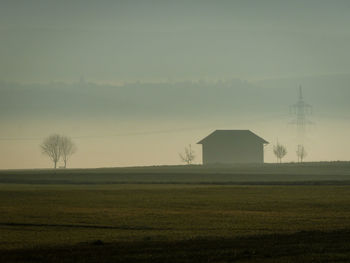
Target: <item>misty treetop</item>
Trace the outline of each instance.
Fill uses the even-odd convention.
[[[42,144],[40,146],[43,154],[48,156],[54,164],[54,168],[56,169],[57,168],[57,164],[61,159],[64,163],[63,169],[67,167],[67,162],[71,155],[73,155],[76,151],[76,146],[70,138],[66,136],[55,134],[53,134],[43,140]]]
[[[281,163],[282,163],[282,159],[286,156],[287,152],[287,148],[283,145],[279,143],[277,143],[277,144],[273,146],[273,152],[276,157],[278,162]]]

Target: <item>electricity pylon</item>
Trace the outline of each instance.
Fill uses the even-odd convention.
[[[307,115],[313,114],[312,113],[312,106],[306,103],[303,98],[302,88],[300,84],[299,89],[299,97],[297,103],[291,106],[291,110],[296,116],[296,118],[290,123],[296,125],[297,131],[297,135],[298,143],[301,145],[305,144],[304,143],[306,132],[306,127],[308,124],[312,124],[312,122],[311,121],[307,119]]]

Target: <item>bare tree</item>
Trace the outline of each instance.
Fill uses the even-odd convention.
[[[61,156],[64,163],[64,168],[68,167],[67,166],[67,162],[70,156],[74,154],[76,151],[76,147],[72,140],[69,137],[65,136],[61,136],[60,139],[60,144]]]
[[[279,162],[280,163],[282,163],[282,158],[287,154],[287,150],[286,147],[278,143],[273,147],[273,151]]]
[[[184,154],[179,154],[181,160],[187,164],[190,165],[195,158],[195,153],[192,149],[190,143],[189,147],[185,147],[185,151]]]
[[[305,158],[306,158],[307,154],[307,153],[303,145],[298,145],[296,153],[298,158],[298,162],[302,163]]]
[[[42,153],[48,156],[54,163],[54,167],[56,170],[57,164],[61,156],[60,137],[61,139],[60,135],[55,134],[46,138],[40,146],[41,146]]]

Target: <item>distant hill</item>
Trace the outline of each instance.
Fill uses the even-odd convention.
[[[314,106],[315,112],[325,116],[341,117],[348,116],[350,107],[348,101],[350,97],[350,75],[334,75],[330,76],[322,76],[266,80],[252,83],[235,79],[228,81],[207,82],[203,81],[196,82],[130,83],[119,86],[103,85],[92,83],[57,83],[24,85],[13,83],[0,83],[0,118],[15,117],[26,117],[30,118],[75,116],[81,118],[92,116],[100,116],[118,118],[142,118],[146,116],[159,117],[179,117],[184,119],[201,117],[230,116],[245,116],[265,114],[278,116],[288,114],[288,106],[294,103],[297,98],[297,88],[300,84],[304,87],[305,100]]]

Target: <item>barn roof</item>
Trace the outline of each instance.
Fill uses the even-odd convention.
[[[259,142],[264,144],[268,144],[268,142],[249,130],[215,130],[215,131],[197,143],[198,144],[203,144],[209,141],[222,140],[255,140]]]

